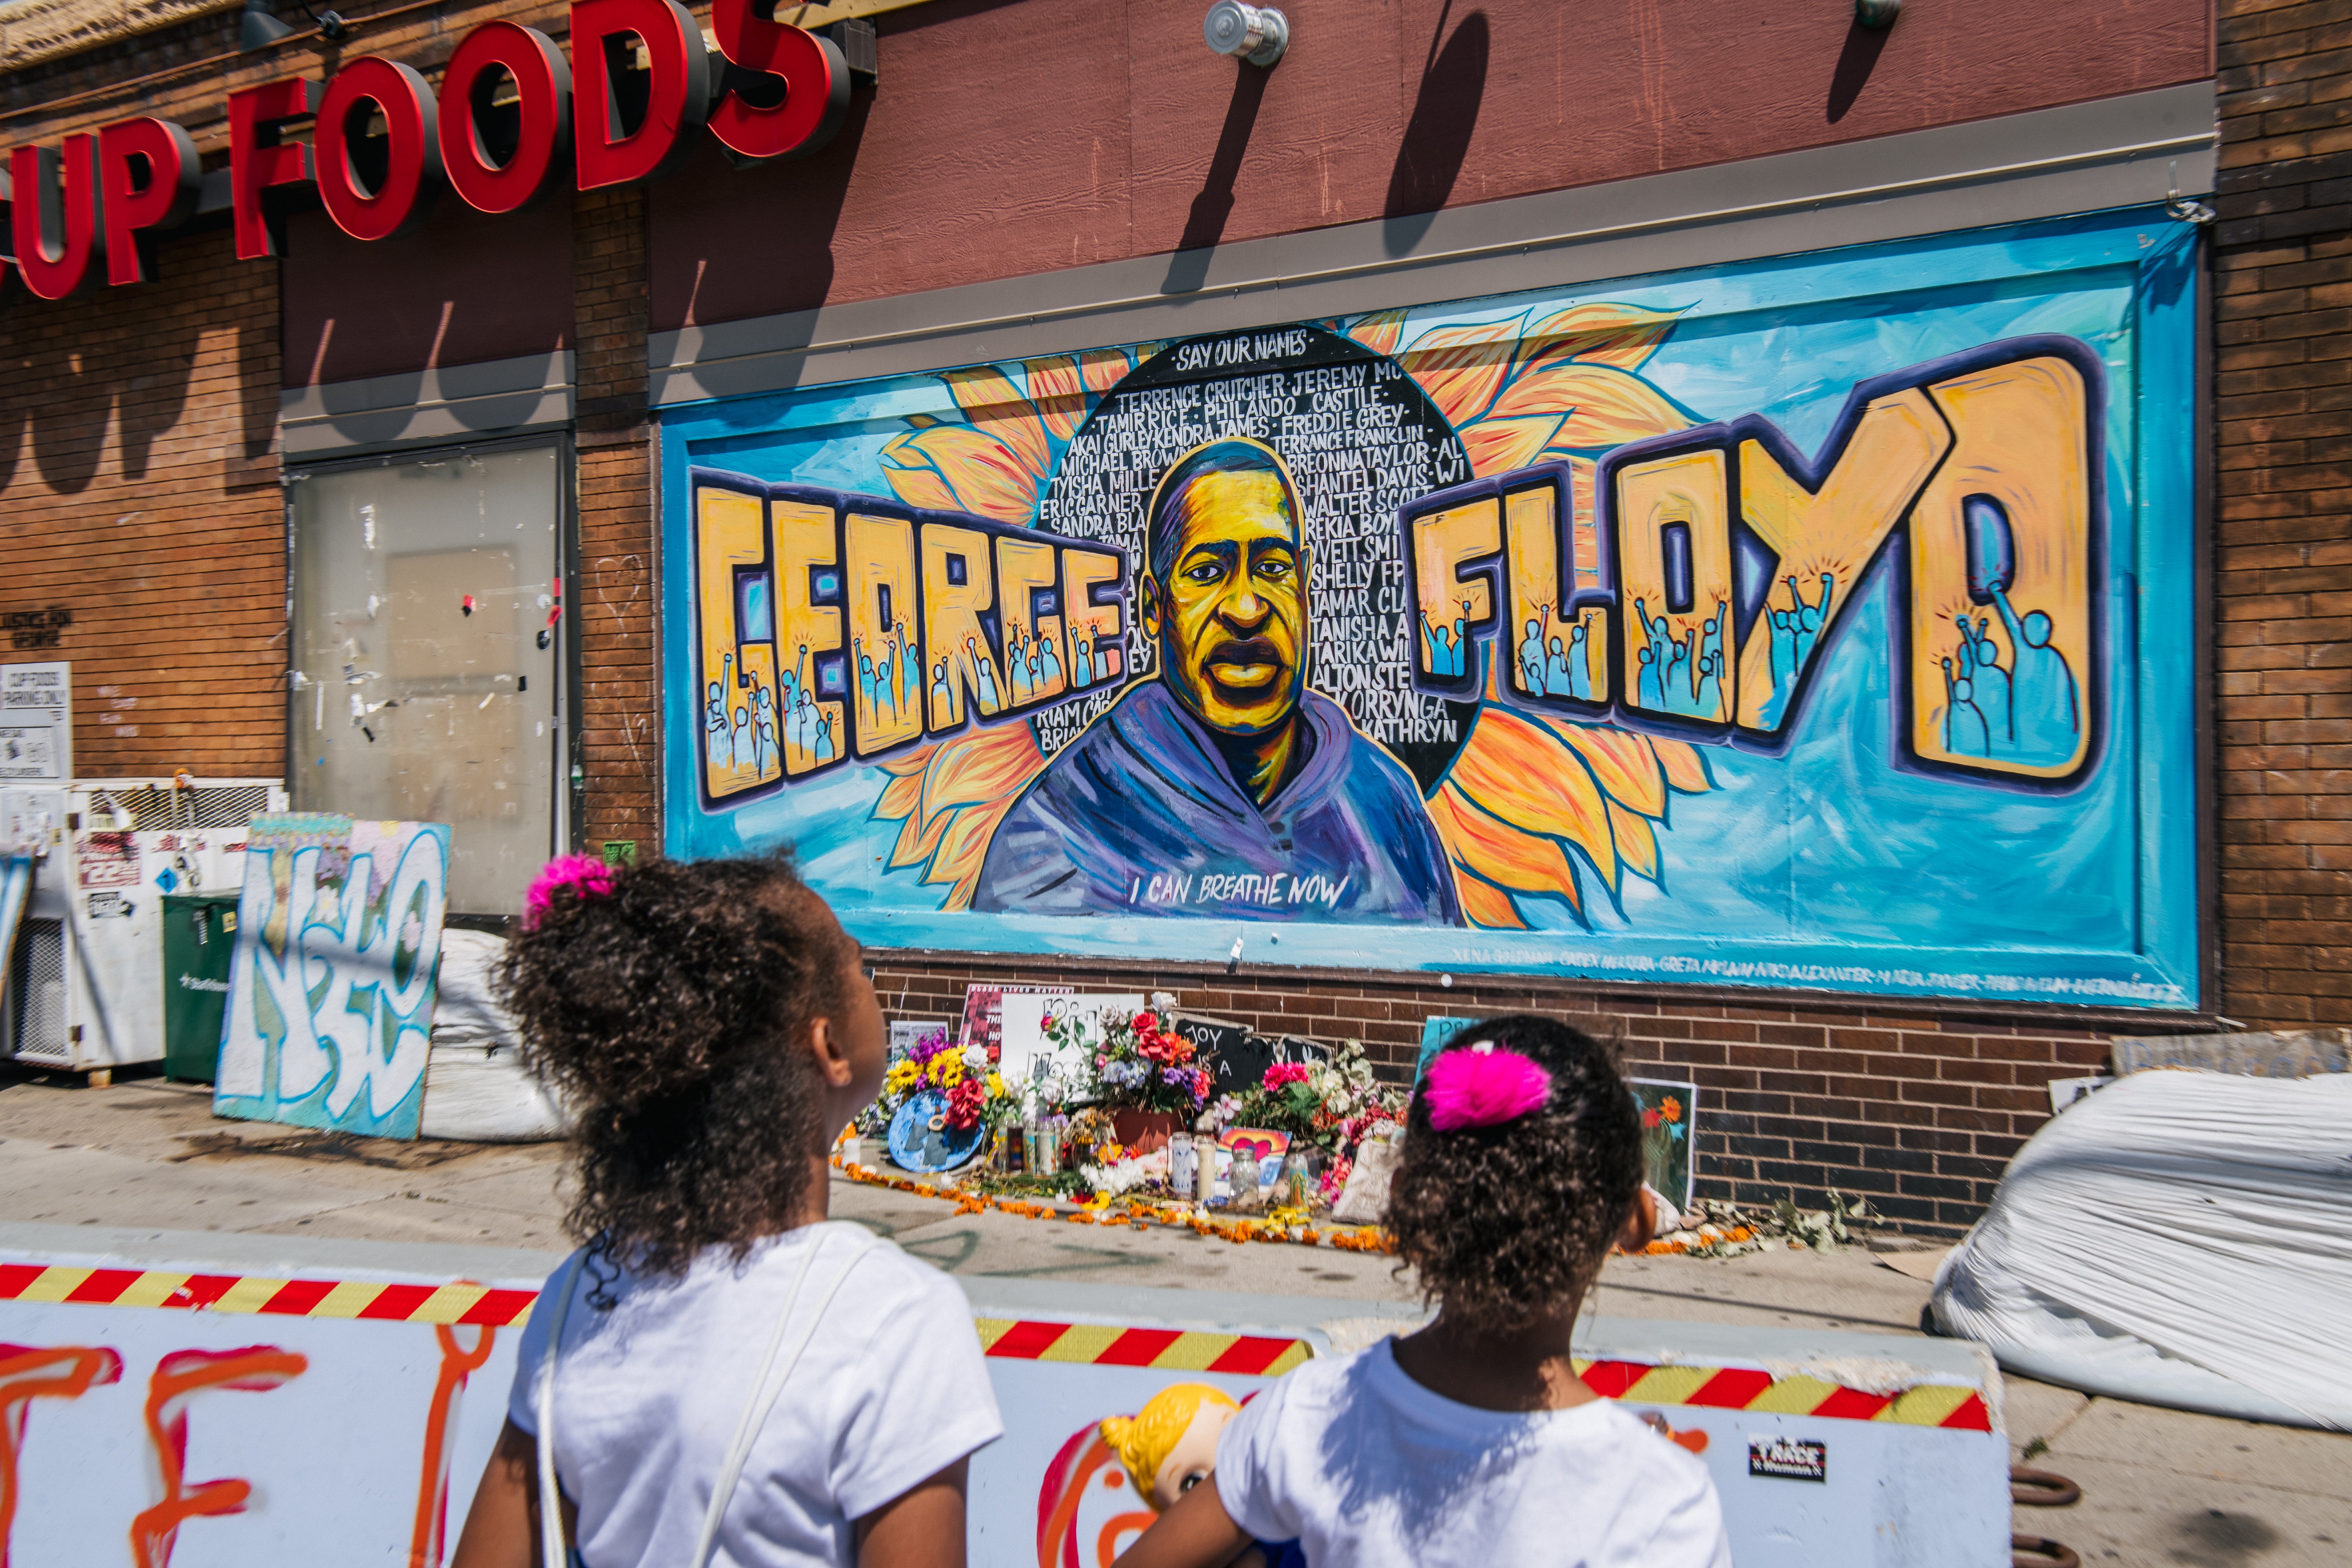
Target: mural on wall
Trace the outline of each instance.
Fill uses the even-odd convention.
[[[255,818],[251,826],[215,1089],[215,1114],[405,1139],[417,1137],[447,894],[450,830],[442,825],[358,820],[332,814],[289,814]]]
[[[672,849],[704,854],[789,840],[861,937],[875,943],[1592,974],[2186,1005],[2195,995],[2194,884],[2166,836],[2193,835],[2190,689],[2187,547],[2159,525],[2188,505],[2189,334],[2180,226],[2126,214],[1518,297],[1377,313],[711,404],[668,421]]]

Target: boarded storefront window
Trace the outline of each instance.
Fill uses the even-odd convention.
[[[450,910],[471,914],[514,914],[530,878],[554,849],[560,741],[559,452],[545,446],[383,461],[296,475],[289,487],[294,580],[289,776],[296,808],[450,826]]]

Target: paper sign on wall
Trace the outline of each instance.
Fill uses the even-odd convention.
[[[443,825],[357,820],[331,813],[258,816],[252,823],[215,1094],[215,1114],[404,1139],[417,1137],[446,901],[450,829]]]
[[[71,777],[72,764],[69,663],[14,664],[0,668],[0,780],[12,784],[61,786]]]

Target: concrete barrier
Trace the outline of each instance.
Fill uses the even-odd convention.
[[[0,1561],[184,1568],[444,1563],[502,1418],[519,1330],[554,1256],[508,1250],[22,1225],[0,1226],[0,1464],[13,1465],[14,1518],[0,1517]],[[1589,1383],[1643,1412],[1715,1474],[1741,1568],[1995,1568],[2008,1562],[2009,1499],[1998,1372],[1976,1346],[1888,1336],[1588,1319],[1578,1348]],[[1416,1320],[1394,1304],[1108,1287],[965,1277],[1009,1433],[973,1462],[971,1544],[976,1568],[1101,1568],[1150,1520],[1096,1429],[1175,1383],[1208,1384],[1239,1400],[1307,1357],[1352,1349]]]

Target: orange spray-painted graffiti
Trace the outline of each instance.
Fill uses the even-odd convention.
[[[457,1399],[471,1373],[484,1366],[495,1346],[497,1329],[481,1325],[470,1350],[461,1346],[453,1327],[437,1323],[433,1326],[440,1352],[440,1366],[426,1420],[417,1498],[409,1552],[410,1568],[437,1568],[446,1546],[446,1507],[449,1464],[448,1433]]]
[[[184,1479],[188,1427],[187,1401],[207,1389],[265,1391],[278,1386],[308,1371],[308,1357],[272,1346],[255,1346],[227,1351],[184,1350],[162,1357],[150,1381],[144,1417],[162,1477],[163,1497],[133,1519],[129,1538],[136,1568],[168,1568],[180,1525],[192,1518],[226,1516],[242,1511],[253,1489],[248,1480],[233,1478],[189,1483]]]
[[[29,1347],[0,1343],[0,1568],[9,1565],[9,1542],[18,1500],[19,1458],[23,1450],[29,1404],[35,1398],[77,1399],[93,1386],[118,1382],[123,1363],[116,1351],[101,1347]]]

